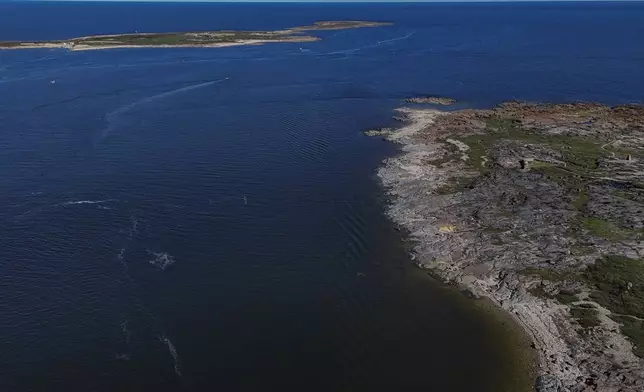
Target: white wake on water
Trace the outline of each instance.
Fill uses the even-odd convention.
[[[393,42],[407,39],[414,35],[416,31],[414,30],[406,35],[376,42],[376,43],[355,48],[337,51],[325,53],[321,53],[318,55],[328,55],[343,54],[354,53],[366,49],[377,47],[381,45]]]
[[[414,35],[416,31],[412,31],[412,32],[408,34],[403,36],[390,39],[381,41],[378,41],[378,44],[388,43],[406,39],[409,38]]]
[[[179,359],[177,351],[175,347],[168,337],[164,334],[163,334],[158,337],[161,342],[166,345],[174,361],[174,369],[175,373],[179,376],[181,376]]]
[[[123,336],[124,343],[124,347],[126,351],[120,351],[115,354],[115,359],[125,361],[131,360],[131,357],[128,349],[131,341],[132,332],[128,327],[128,321],[124,320],[120,325]]]
[[[106,199],[104,200],[86,200],[70,201],[59,204],[62,206],[76,205],[89,204],[102,204],[111,202],[115,201],[119,201],[115,199]]]
[[[119,231],[125,235],[122,247],[117,253],[117,258],[123,268],[123,273],[126,279],[128,285],[136,294],[137,287],[136,283],[129,271],[128,263],[125,258],[128,248],[140,232],[140,223],[146,224],[146,220],[132,214],[130,217],[130,226]],[[165,346],[172,357],[174,364],[174,371],[178,377],[182,376],[181,372],[180,361],[176,348],[163,330],[160,320],[153,314],[139,295],[133,297],[137,304],[137,308],[152,321],[152,332],[158,339]],[[124,319],[119,326],[123,337],[122,349],[116,352],[115,357],[117,360],[126,361],[131,359],[130,348],[132,341],[132,330],[129,325],[128,320]],[[174,258],[166,252],[152,252],[148,250],[148,254],[154,256],[154,260],[148,261],[153,265],[163,270],[175,262]]]
[[[109,125],[103,129],[98,140],[100,141],[107,137],[113,130],[116,126],[116,123],[121,116],[126,113],[139,106],[147,104],[155,101],[164,99],[185,92],[205,87],[228,80],[228,77],[223,79],[199,83],[179,88],[147,97],[121,107],[105,115],[105,118]]]

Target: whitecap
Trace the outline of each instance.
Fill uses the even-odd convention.
[[[61,205],[65,206],[72,205],[93,204],[101,204],[111,202],[116,200],[113,199],[107,199],[103,200],[86,200],[70,201],[62,203]]]
[[[174,369],[175,373],[179,376],[181,376],[179,359],[177,351],[175,347],[168,337],[164,334],[158,337],[160,341],[166,345],[174,361]]]
[[[127,353],[116,353],[115,355],[115,359],[119,360],[126,361],[130,360],[130,355]]]
[[[131,223],[131,227],[129,233],[130,233],[130,237],[139,233],[139,229],[138,228],[139,224],[139,220],[137,217],[133,216],[131,216],[130,219]]]
[[[155,260],[150,260],[149,263],[163,270],[164,270],[171,265],[175,263],[174,257],[165,252],[155,253],[157,252],[152,252],[148,251],[149,254],[155,256]]]
[[[131,331],[128,327],[128,321],[126,320],[122,322],[120,326],[125,339],[125,343],[128,344],[130,343],[131,339],[132,332]]]

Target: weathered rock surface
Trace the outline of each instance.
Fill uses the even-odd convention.
[[[415,97],[409,98],[405,100],[407,103],[428,104],[442,105],[446,106],[454,104],[457,101],[454,99],[445,97],[425,96]]]
[[[398,224],[406,228],[415,242],[413,258],[420,267],[429,268],[445,279],[466,287],[475,295],[488,296],[513,315],[532,337],[541,357],[541,375],[534,384],[537,391],[616,391],[627,392],[644,391],[644,310],[644,108],[636,106],[608,107],[596,104],[538,105],[510,102],[491,110],[462,110],[449,113],[425,109],[399,109],[407,124],[398,130],[387,133],[389,139],[402,144],[402,155],[387,160],[378,174],[392,198],[389,215]]]
[[[370,129],[363,132],[366,136],[389,136],[394,130],[391,128],[377,128],[375,129]]]
[[[568,389],[564,387],[561,381],[555,377],[551,375],[542,375],[537,378],[535,385],[535,392],[568,392]]]

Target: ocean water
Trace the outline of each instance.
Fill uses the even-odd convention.
[[[61,50],[0,51],[0,382],[2,391],[224,390],[339,391],[516,391],[524,370],[516,365],[523,346],[503,332],[505,327],[476,310],[468,300],[414,269],[406,253],[407,244],[384,216],[386,201],[374,175],[380,161],[396,152],[395,146],[360,134],[365,128],[392,125],[391,113],[408,95],[437,94],[458,98],[458,107],[487,107],[508,99],[555,101],[593,100],[611,104],[644,102],[644,3],[432,4],[235,4],[0,2],[0,40],[58,39],[101,33],[283,28],[325,20],[359,19],[393,22],[385,28],[321,32],[322,42],[213,49],[150,49],[68,52]]]

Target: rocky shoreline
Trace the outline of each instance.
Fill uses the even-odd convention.
[[[456,99],[446,97],[426,96],[422,96],[418,97],[414,97],[406,99],[405,102],[409,103],[426,104],[430,104],[448,106],[456,103]]]
[[[388,214],[395,223],[408,231],[415,244],[412,257],[417,265],[478,296],[488,297],[505,310],[529,333],[540,358],[540,373],[534,388],[540,392],[616,391],[631,392],[644,390],[644,183],[644,108],[637,106],[610,107],[587,103],[548,105],[509,102],[489,110],[464,110],[445,112],[429,109],[397,109],[407,124],[396,130],[384,128],[370,133],[401,144],[402,154],[385,161],[378,174],[392,199]]]

